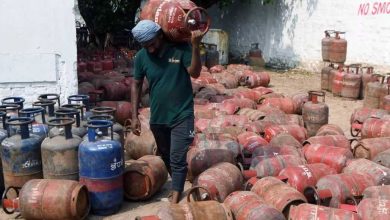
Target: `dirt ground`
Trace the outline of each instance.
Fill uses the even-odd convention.
[[[301,91],[316,90],[320,90],[320,74],[316,73],[310,73],[297,70],[291,70],[287,72],[276,72],[268,71],[271,76],[271,88],[276,92],[283,93],[287,95]],[[146,202],[124,202],[122,208],[119,213],[108,217],[91,216],[87,219],[98,220],[102,219],[107,220],[125,220],[133,219],[137,216],[143,216],[156,214],[159,208],[168,203],[160,200],[167,196],[170,183],[170,179],[165,185],[161,191],[150,200]],[[362,100],[352,100],[338,97],[334,97],[331,93],[327,92],[326,95],[326,102],[330,108],[329,123],[339,125],[344,130],[345,134],[349,137],[350,122],[349,121],[351,114],[354,109],[362,106]],[[18,218],[16,215],[6,215],[1,209],[0,216],[1,220]],[[187,189],[191,186],[187,181],[185,188]]]

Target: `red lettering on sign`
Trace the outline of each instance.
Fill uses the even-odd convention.
[[[386,14],[390,14],[390,1],[386,1],[388,2],[375,2],[371,5],[370,4],[371,3],[361,3],[359,6],[358,11],[358,15],[361,16],[365,16],[369,14],[374,15]],[[371,7],[369,6],[373,6]]]
[[[360,4],[358,12],[358,15],[367,15],[369,11],[370,5],[371,4],[368,3],[364,4]]]

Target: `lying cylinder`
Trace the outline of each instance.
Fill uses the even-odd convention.
[[[289,135],[293,136],[298,142],[303,143],[305,139],[306,141],[307,135],[307,133],[305,128],[301,127],[298,125],[272,125],[265,128],[264,137],[266,140],[266,141],[270,142],[273,138],[274,137],[279,134],[284,133],[291,134]]]
[[[284,214],[285,218],[289,215],[290,207],[296,205],[307,202],[306,198],[299,192],[295,189],[278,179],[274,177],[265,177],[255,182],[251,190],[264,199],[267,204],[271,205]]]
[[[364,172],[369,174],[375,179],[376,185],[389,185],[390,183],[390,169],[386,167],[380,165],[372,161],[366,159],[360,158],[362,159],[355,159],[347,162],[347,166],[343,169],[343,173]]]
[[[311,137],[304,142],[304,145],[316,145],[329,146],[338,147],[350,150],[351,149],[351,145],[349,140],[343,135],[328,135],[326,136],[315,136]]]
[[[223,202],[228,195],[233,192],[241,189],[243,182],[243,178],[241,173],[239,169],[234,165],[226,162],[222,162],[213,166],[202,173],[196,178],[193,184],[195,186],[199,186],[206,189],[209,195],[210,199],[220,201],[218,202]]]
[[[291,207],[290,211],[289,220],[304,220],[313,219],[318,220],[341,219],[356,220],[360,220],[358,214],[347,210],[333,208],[315,205],[309,204],[299,204],[301,205]]]
[[[376,198],[390,200],[390,185],[382,185],[380,186],[371,186],[366,188],[363,192],[363,199],[370,198]]]
[[[27,182],[20,190],[16,188],[17,192],[19,192],[18,198],[14,199],[10,199],[4,198],[7,193],[3,194],[3,210],[8,214],[14,213],[16,208],[18,208],[21,215],[24,219],[46,219],[50,220],[65,219],[85,219],[88,215],[90,208],[88,192],[86,186],[81,184],[76,181],[66,180],[61,180],[35,179]],[[8,209],[10,208],[14,208],[13,210]]]
[[[282,213],[265,203],[265,201],[255,193],[250,191],[235,191],[228,196],[224,201],[224,205],[231,210],[235,219],[258,220],[286,220]]]
[[[390,168],[390,149],[388,150],[386,150],[376,155],[372,160],[373,161],[376,163],[388,168]]]
[[[295,113],[295,106],[293,101],[292,98],[287,97],[285,98],[267,98],[263,100],[262,100],[261,104],[265,106],[268,106],[275,107],[281,110],[287,114],[291,114]]]
[[[216,201],[201,201],[199,202],[192,202],[176,204],[166,205],[161,208],[157,213],[157,216],[162,220],[181,220],[185,219],[202,220],[234,220],[233,216],[231,212],[225,205],[220,203]]]
[[[361,135],[362,139],[369,138],[386,137],[390,137],[390,121],[389,119],[369,118],[363,124],[361,130]]]
[[[125,162],[124,183],[124,194],[127,199],[132,200],[144,200],[149,198],[155,194],[165,183],[167,181],[168,173],[163,160],[159,156],[147,155],[142,157],[137,160],[129,160]]]
[[[346,165],[347,161],[348,160],[353,158],[352,152],[348,149],[336,147],[329,146],[315,145],[307,145],[303,148],[303,152],[306,159],[309,164],[312,163],[323,163],[333,168],[334,168],[339,174]]]
[[[342,129],[337,125],[331,124],[327,124],[322,126],[321,126],[318,131],[317,130],[316,136],[336,135],[344,135],[344,133]]]
[[[187,177],[191,180],[212,166],[218,163],[223,162],[227,162],[233,164],[235,164],[237,156],[241,155],[240,146],[236,141],[231,141],[205,140],[207,141],[200,141],[195,147],[191,147],[187,154],[188,172]]]
[[[287,145],[292,146],[298,149],[300,149],[303,147],[301,143],[295,139],[292,135],[286,133],[282,133],[273,137],[271,141],[270,140],[270,145],[274,147],[279,147],[279,148],[283,146],[283,145]]]
[[[359,204],[357,208],[357,212],[360,217],[360,220],[369,220],[374,219],[383,220],[390,219],[390,200],[369,198],[371,199],[363,199]]]
[[[354,157],[357,158],[363,158],[371,160],[377,155],[382,152],[386,150],[390,149],[390,137],[382,137],[380,138],[372,138],[360,140],[354,149]]]
[[[361,197],[363,192],[367,187],[371,186],[375,186],[375,179],[370,175],[366,173],[355,172],[353,173],[345,173],[333,175],[328,175],[322,178],[317,182],[316,187],[307,187],[304,191],[305,196],[310,203],[317,203],[317,204],[336,208],[340,207],[340,204],[347,204],[351,202],[355,202],[357,197]]]
[[[332,174],[336,174],[336,170],[322,163],[316,163],[312,164],[308,164],[296,166],[286,167],[279,173],[278,178],[284,181],[299,191],[299,192],[303,193],[305,188],[309,186],[315,186],[318,180],[324,176],[330,175]]]
[[[45,179],[60,179],[77,180],[79,179],[78,154],[79,146],[83,139],[71,133],[72,125],[75,121],[74,119],[70,118],[59,118],[57,119],[52,119],[48,122],[49,126],[61,127],[64,129],[64,133],[53,137],[48,137],[43,141],[41,146],[42,162],[43,175]]]
[[[278,176],[281,170],[287,167],[293,166],[297,166],[306,164],[306,161],[302,158],[290,155],[277,155],[277,156],[270,158],[264,160],[260,162],[255,166],[251,166],[252,170],[244,171],[247,177],[248,176],[266,177],[267,176]]]

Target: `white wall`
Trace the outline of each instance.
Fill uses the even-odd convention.
[[[0,40],[0,98],[11,96],[20,96],[25,97],[28,104],[36,100],[38,95],[44,93],[60,93],[63,102],[67,96],[77,93],[77,76],[76,71],[77,67],[76,58],[77,60],[76,37],[74,7],[74,2],[69,0],[36,0],[32,1],[16,0],[0,0],[0,25],[1,29]]]
[[[257,0],[250,3],[242,3],[237,0],[226,10],[220,11],[217,7],[213,7],[209,11],[213,19],[212,27],[226,30],[229,34],[231,52],[237,54],[248,53],[251,42],[259,42],[267,62],[286,64],[290,66],[297,66],[316,71],[324,65],[321,58],[321,41],[325,29],[334,29],[347,32],[346,37],[348,44],[347,63],[367,63],[377,66],[383,71],[390,71],[390,2],[386,3],[383,13],[378,12],[379,3],[387,2],[376,0],[276,0],[274,4],[264,6]],[[367,13],[359,13],[360,4],[369,5]]]

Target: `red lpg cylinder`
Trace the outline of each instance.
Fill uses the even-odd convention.
[[[332,71],[333,75],[332,79],[332,83],[331,85],[332,89],[331,90],[334,96],[341,96],[341,92],[343,87],[343,83],[344,77],[346,73],[344,72],[342,68],[341,69],[339,68],[340,69],[336,71]],[[349,67],[347,67],[347,74],[349,71]]]
[[[289,220],[328,220],[332,219],[336,220],[337,219],[360,220],[358,214],[347,210],[333,208],[315,205],[309,204],[301,204],[298,206],[292,206],[290,210]]]
[[[347,161],[348,160],[353,158],[352,152],[348,149],[336,147],[329,146],[315,145],[307,145],[303,148],[303,152],[308,163],[323,163],[333,168],[334,168],[339,174],[346,165]]]
[[[309,137],[310,137],[314,136],[317,132],[323,125],[328,124],[329,112],[329,108],[325,102],[325,92],[319,91],[309,91],[309,101],[304,104],[302,112],[303,119],[305,124],[305,128],[307,129],[307,133]],[[318,97],[322,97],[322,102],[318,102]]]
[[[346,40],[341,38],[340,35],[345,35],[345,32],[335,31],[334,33],[336,34],[334,38],[331,41],[329,47],[329,61],[333,63],[343,63],[346,61],[347,49],[347,42]]]
[[[365,91],[368,83],[370,82],[374,82],[380,80],[373,74],[374,72],[374,68],[372,67],[365,67],[362,69],[366,69],[366,71],[363,71],[362,78],[362,83],[361,96],[359,97],[364,98],[365,96]]]
[[[241,189],[243,182],[243,178],[241,173],[239,169],[234,165],[230,163],[223,162],[218,164],[217,164],[209,169],[200,174],[195,180],[193,185],[198,186],[205,189],[210,199],[220,201],[218,202],[223,202],[228,195],[233,192]]]
[[[227,207],[231,209],[233,215],[236,220],[285,220],[285,218],[281,212],[270,206],[260,197],[256,193],[249,191],[235,191],[228,196],[225,200],[224,203]]]
[[[330,65],[323,68],[322,67],[321,74],[321,89],[324,90],[331,91],[331,84],[329,84],[329,80],[331,73],[332,70],[334,70],[334,66],[335,65],[331,64]]]
[[[390,112],[390,95],[386,95],[388,96],[384,96],[382,100],[382,104],[381,108],[385,110]],[[390,87],[389,88],[390,90]]]
[[[317,145],[317,144],[325,146],[329,146],[338,147],[350,150],[351,149],[351,145],[349,140],[343,135],[328,135],[326,136],[315,136],[308,139],[304,142],[304,145],[308,144],[309,145]]]
[[[308,100],[309,102],[309,97],[307,93],[305,92],[299,92],[292,95],[291,98],[294,104],[294,113],[297,114],[301,115],[302,114],[302,110],[304,105]]]
[[[340,93],[342,97],[351,98],[355,99],[359,98],[361,86],[362,77],[359,73],[359,67],[356,67],[356,71],[354,72],[349,72],[345,74],[343,79],[341,92]]]
[[[322,53],[322,57],[323,61],[328,62],[329,60],[329,49],[331,45],[331,43],[334,38],[335,37],[331,37],[331,33],[332,34],[335,32],[332,30],[325,30],[325,36],[321,41],[322,48],[321,48]]]
[[[296,205],[307,202],[306,198],[302,194],[292,187],[286,184],[280,180],[274,177],[265,177],[259,180],[250,182],[254,182],[253,186],[251,189],[252,192],[254,192],[265,200],[266,202],[274,207],[281,212],[286,216],[288,216],[291,205]]]
[[[192,1],[184,0],[169,1],[157,0],[151,0],[146,3],[141,12],[140,17],[141,20],[147,19],[148,20],[152,20],[159,24],[164,32],[170,40],[178,42],[189,41],[191,37],[191,31],[199,30],[205,34],[208,30],[210,26],[210,18],[207,13],[205,9],[198,7]]]
[[[337,125],[331,124],[327,124],[325,125],[324,125],[317,131],[316,136],[336,135],[344,135],[344,133],[342,129]]]
[[[380,109],[376,109],[364,107],[362,108],[356,109],[352,115],[351,116],[350,122],[351,124],[351,134],[354,138],[355,137],[359,135],[361,130],[361,126],[364,122],[366,120],[369,118],[373,117],[374,118],[383,118],[384,116],[389,114],[386,110]]]
[[[294,137],[295,139],[301,143],[303,143],[305,139],[306,141],[307,135],[306,129],[298,125],[297,125],[291,124],[293,125],[272,125],[265,128],[265,134],[264,136],[265,138],[268,142],[272,140],[272,138],[279,134],[283,133],[287,133]]]
[[[361,130],[361,137],[362,139],[369,138],[386,137],[390,137],[390,119],[382,118],[384,119],[374,118],[368,118],[363,124]]]
[[[383,185],[379,186],[372,186],[365,189],[363,193],[363,199],[370,198],[374,198],[385,199],[390,200],[390,185]]]
[[[244,173],[246,177],[255,176],[259,177],[274,176],[278,176],[281,170],[287,167],[293,166],[297,166],[306,164],[306,161],[302,158],[291,155],[276,155],[275,157],[269,158],[264,160],[260,162],[255,166],[250,169],[254,170],[244,171]]]
[[[390,137],[383,137],[379,138],[374,138],[364,139],[358,142],[354,149],[354,154],[355,158],[363,158],[371,160],[377,156],[378,154],[389,149],[390,149]]]
[[[285,98],[267,98],[261,101],[261,104],[265,106],[269,106],[278,108],[287,114],[291,114],[295,113],[295,106],[293,101],[292,98],[287,97]]]
[[[282,133],[274,137],[273,138],[270,143],[270,145],[274,147],[278,147],[280,148],[285,145],[293,146],[294,147],[298,149],[300,149],[303,147],[301,143],[296,140],[292,135],[284,133]]]
[[[279,174],[278,178],[286,182],[291,186],[298,190],[299,192],[303,193],[305,188],[309,186],[315,186],[318,180],[324,176],[334,174],[336,174],[336,170],[322,163],[315,163],[313,164],[308,164],[296,166],[287,167],[282,170]]]
[[[343,173],[364,172],[369,174],[374,177],[375,181],[376,181],[376,185],[380,185],[384,184],[386,185],[390,184],[390,169],[374,162],[366,159],[360,158],[362,159],[355,159],[347,162],[347,166],[343,169]]]
[[[373,220],[371,219],[380,220],[386,220],[390,219],[390,200],[380,199],[363,199],[359,204],[357,210],[360,217],[360,220]]]
[[[310,203],[315,203],[331,207],[338,208],[342,204],[348,204],[352,202],[356,204],[356,199],[362,196],[363,191],[368,187],[376,185],[374,180],[372,176],[366,173],[360,172],[355,172],[353,173],[345,173],[332,175],[328,175],[323,177],[317,182],[316,187],[307,187],[304,191],[305,196]]]

